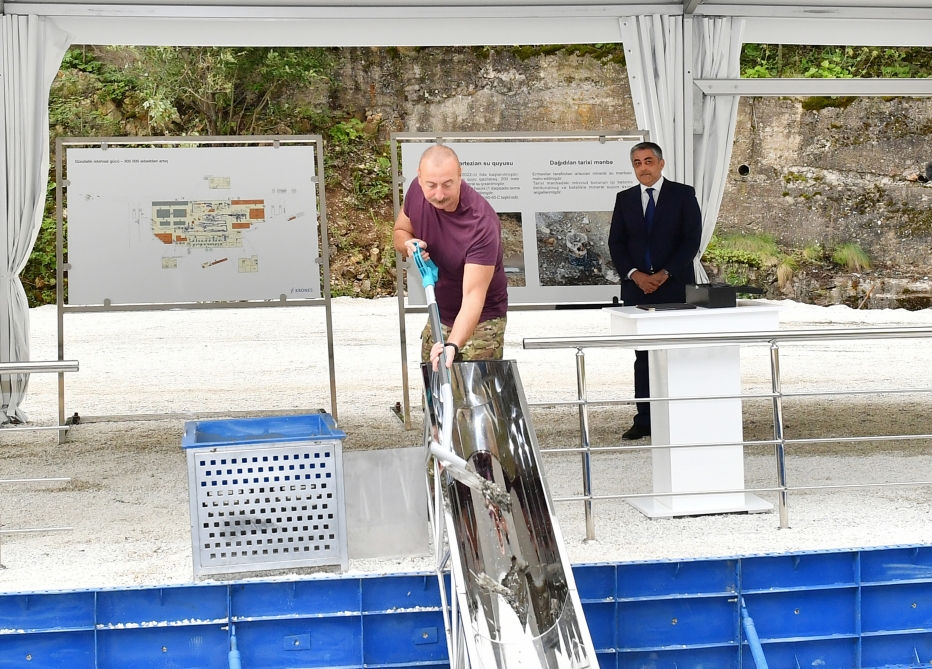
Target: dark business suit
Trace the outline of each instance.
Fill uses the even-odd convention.
[[[622,299],[625,306],[678,302],[685,302],[685,284],[695,282],[693,261],[699,250],[702,227],[700,210],[693,187],[664,179],[657,198],[653,223],[649,233],[645,221],[640,184],[617,194],[608,243],[613,263],[622,279]],[[634,269],[649,274],[665,270],[671,275],[654,293],[646,294],[627,276]],[[635,370],[635,397],[649,397],[649,372],[647,351],[636,351]],[[650,403],[637,403],[636,425],[650,426]],[[647,265],[648,248],[652,267]]]

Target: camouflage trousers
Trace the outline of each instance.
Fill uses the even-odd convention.
[[[459,361],[503,359],[504,335],[507,317],[501,317],[481,322],[477,325],[471,337],[460,350]],[[429,321],[421,333],[422,349],[422,361],[427,362],[430,358],[430,351],[434,344]],[[442,329],[444,340],[449,336],[451,328],[442,324]]]

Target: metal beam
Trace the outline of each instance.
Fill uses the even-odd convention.
[[[400,2],[375,6],[361,6],[350,3],[326,5],[308,4],[292,6],[280,4],[266,5],[260,0],[252,5],[226,4],[222,5],[184,4],[173,5],[136,3],[88,4],[73,2],[50,3],[32,2],[5,2],[2,13],[22,15],[129,18],[254,19],[258,20],[293,19],[351,19],[361,22],[368,20],[479,18],[615,18],[623,15],[654,14],[682,14],[683,6],[677,2],[643,3],[618,5],[602,3],[574,3],[570,1],[557,4],[512,2],[491,5],[463,3],[427,8],[412,2]]]
[[[63,360],[61,361],[17,361],[0,363],[0,374],[20,374],[43,373],[56,373],[75,372],[79,371],[79,361],[75,360]]]
[[[744,33],[744,42],[749,43],[820,45],[850,45],[892,47],[901,46],[905,47],[932,46],[932,9],[918,10],[900,10],[890,9],[882,19],[877,17],[881,14],[874,9],[869,15],[842,18],[834,14],[785,17],[747,15]],[[709,5],[701,5],[696,14],[709,15]]]
[[[4,2],[0,5],[4,14],[32,14],[44,16],[145,17],[194,18],[248,18],[265,19],[288,18],[350,18],[361,19],[416,18],[464,16],[495,17],[605,16],[614,17],[647,14],[696,14],[708,16],[734,16],[771,19],[778,18],[809,19],[819,21],[843,19],[876,20],[932,20],[932,9],[925,0],[902,3],[895,7],[885,7],[877,0],[872,5],[858,6],[825,5],[816,0],[807,6],[777,2],[766,4],[728,3],[709,3],[702,0],[637,0],[613,4],[604,0],[565,0],[559,1],[511,0],[501,3],[474,0],[427,9],[419,0],[385,0],[377,4],[338,3],[310,0],[294,5],[256,0],[250,3],[230,2],[223,4],[165,4],[127,1],[121,2],[86,3],[71,0],[63,2]],[[835,32],[833,26],[822,26],[830,32]]]
[[[684,15],[690,15],[694,13],[699,5],[701,4],[702,0],[684,0],[683,5],[683,11]]]
[[[926,2],[903,3],[899,6],[884,6],[881,0],[875,0],[874,3],[861,6],[821,4],[817,1],[804,5],[776,2],[765,4],[729,3],[716,3],[702,4],[695,13],[710,16],[736,16],[752,18],[795,18],[819,20],[848,19],[898,19],[911,20],[932,18],[932,10]],[[833,32],[833,27],[826,24],[825,29],[829,32]]]
[[[806,96],[849,96],[853,97],[882,96],[932,97],[932,79],[879,78],[871,79],[816,79],[767,78],[763,79],[694,79],[695,86],[706,95],[735,95],[759,97]]]
[[[48,16],[54,24],[71,35],[75,44],[161,46],[304,47],[392,47],[456,46],[483,45],[613,43],[622,42],[618,21],[599,17],[499,18],[478,17],[401,19],[329,19],[297,18],[289,19],[211,18]]]

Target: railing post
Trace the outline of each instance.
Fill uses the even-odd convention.
[[[583,450],[582,457],[583,488],[585,511],[586,537],[587,541],[595,540],[595,534],[593,514],[592,484],[590,440],[588,409],[585,370],[585,355],[583,349],[578,348],[576,355],[576,366],[579,407],[580,437],[580,445]]]
[[[785,459],[785,443],[783,419],[782,396],[779,359],[779,346],[774,340],[770,342],[770,355],[772,382],[773,422],[774,428],[775,454],[778,492],[778,506],[781,529],[789,528],[787,504],[787,489]]]

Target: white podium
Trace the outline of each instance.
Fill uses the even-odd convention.
[[[678,345],[664,348],[649,349],[650,396],[663,398],[733,395],[741,394],[740,345]],[[778,307],[750,302],[731,308],[647,311],[633,307],[609,307],[612,335],[653,335],[773,331],[779,328]],[[735,490],[744,488],[743,446],[738,445],[716,447],[655,448],[652,452],[652,477],[654,493],[696,492],[707,490]],[[740,399],[711,399],[705,400],[651,402],[652,445],[667,445],[708,443],[739,444],[743,441],[742,403]],[[718,494],[637,498],[628,501],[648,517],[657,518],[722,513],[771,511],[774,505],[750,493]]]

